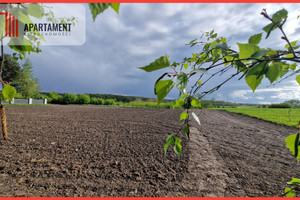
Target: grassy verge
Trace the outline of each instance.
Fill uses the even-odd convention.
[[[283,124],[288,126],[297,127],[300,120],[300,109],[294,109],[274,108],[267,108],[247,107],[239,107],[235,108],[222,108],[219,110],[225,110],[227,111],[241,114],[254,117],[268,121],[280,124]]]

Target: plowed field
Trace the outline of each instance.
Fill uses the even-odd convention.
[[[180,159],[171,151],[164,157],[163,146],[167,135],[178,132],[181,126],[179,119],[180,110],[102,107],[98,106],[52,106],[14,106],[6,107],[9,135],[9,140],[0,139],[0,196],[81,196],[86,197],[95,196],[99,197],[108,196],[283,196],[283,190],[285,183],[293,177],[300,177],[300,169],[298,164],[284,144],[284,140],[287,135],[296,133],[297,129],[287,127],[224,111],[210,110],[199,110],[195,111],[201,119],[201,126],[194,124],[191,130],[191,141],[183,137],[183,152]]]

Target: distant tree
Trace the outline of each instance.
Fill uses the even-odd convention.
[[[300,106],[300,101],[298,100],[293,99],[291,100],[286,101],[283,103],[288,103],[289,104],[293,107],[295,108],[299,108]]]
[[[95,104],[100,105],[104,105],[104,99],[100,98],[97,98],[97,103]]]
[[[272,104],[267,107],[269,108],[291,108],[292,107],[291,104],[287,103],[282,103],[278,104]]]
[[[5,54],[4,57],[4,64],[2,74],[2,79],[7,82],[12,82],[17,78],[19,71],[20,73],[21,68],[18,62],[13,59],[11,55],[7,54]],[[2,56],[0,56],[0,60],[2,63]]]
[[[28,98],[32,97],[41,91],[41,87],[39,85],[39,80],[33,76],[32,64],[27,58],[24,64],[23,64],[21,69],[17,76],[15,81],[12,84],[16,89],[18,93],[20,93],[24,98]]]
[[[77,103],[78,97],[77,95],[70,93],[66,93],[68,94],[64,94],[63,98],[63,102],[61,103],[68,104],[73,104]]]
[[[54,91],[52,92],[48,92],[46,95],[46,97],[49,103],[61,103],[58,101],[61,96],[62,99],[62,96],[56,92]]]
[[[77,103],[80,104],[89,104],[90,102],[90,96],[86,94],[82,94],[78,95]]]
[[[104,100],[104,105],[116,105],[116,103],[114,99],[108,99]]]
[[[97,104],[97,98],[96,97],[92,97],[91,99],[90,97],[90,103],[93,104]]]
[[[205,100],[201,101],[201,104],[202,108],[213,108],[214,107],[212,103],[212,100]]]

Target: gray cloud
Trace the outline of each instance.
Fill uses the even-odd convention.
[[[29,56],[34,66],[34,73],[39,80],[44,91],[51,91],[81,93],[108,93],[154,97],[153,86],[156,80],[165,70],[151,73],[147,73],[137,68],[148,64],[157,58],[165,54],[169,54],[172,61],[180,61],[199,49],[186,47],[185,44],[192,40],[201,36],[201,31],[209,31],[213,29],[222,36],[231,38],[230,44],[236,49],[236,42],[246,42],[251,35],[261,32],[263,27],[269,23],[259,14],[264,7],[271,13],[284,7],[291,13],[296,13],[300,4],[121,4],[119,16],[111,9],[106,11],[93,22],[88,9],[86,13],[86,42],[81,46],[43,46],[43,53]],[[249,88],[244,82],[235,80],[226,85],[223,89],[211,96],[217,98],[221,97],[226,100],[241,101],[251,101],[256,102],[266,98],[264,93],[260,93],[256,98],[248,93]],[[278,47],[278,33],[274,33],[269,40],[263,41],[263,45]],[[289,34],[297,36],[293,29],[299,29],[299,26],[292,28],[294,21],[288,26]],[[172,91],[169,98],[177,98],[177,91]],[[240,97],[236,91],[242,91]],[[247,98],[243,97],[245,90]],[[228,94],[237,94],[232,96]]]

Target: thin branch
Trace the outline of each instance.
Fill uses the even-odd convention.
[[[217,90],[221,87],[227,82],[239,74],[241,72],[236,72],[238,73],[233,74],[227,79],[218,85],[211,89],[207,91],[202,92],[201,94],[204,94],[200,97],[202,98],[206,95],[212,92]]]
[[[284,28],[282,28],[286,21],[286,17],[283,21],[279,26],[277,21],[277,23],[275,22],[274,21],[272,18],[270,18],[266,11],[266,9],[263,9],[262,13],[261,14],[266,18],[272,22],[273,24],[277,26],[283,35],[283,37],[280,37],[287,42],[291,50],[294,57],[297,57],[294,51],[294,49],[286,35],[283,29]]]

